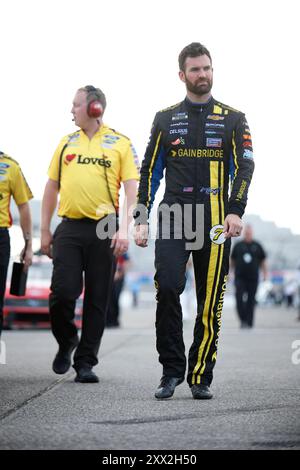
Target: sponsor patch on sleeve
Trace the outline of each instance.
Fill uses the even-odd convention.
[[[206,138],[206,146],[208,147],[221,148],[222,146],[222,138],[213,138],[209,137],[211,138]]]

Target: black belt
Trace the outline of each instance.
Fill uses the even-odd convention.
[[[8,227],[0,227],[0,231],[7,231],[8,229]]]
[[[77,222],[83,222],[94,223],[98,223],[100,219],[83,218],[71,218],[64,216],[63,215],[62,219],[66,221]]]

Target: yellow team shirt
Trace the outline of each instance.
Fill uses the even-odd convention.
[[[18,206],[19,205],[27,202],[34,197],[23,175],[19,164],[13,159],[0,151],[0,227],[10,227],[13,223],[10,211],[10,207],[11,195]]]
[[[119,206],[119,193],[120,183],[130,179],[139,180],[139,163],[137,155],[130,139],[103,124],[91,140],[81,129],[66,136],[62,139],[55,152],[48,171],[49,178],[55,181],[59,181],[59,168],[61,159],[60,190],[60,198],[58,215],[73,218],[89,218],[97,220],[110,213],[114,213]]]

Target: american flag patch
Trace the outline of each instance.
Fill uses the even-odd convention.
[[[183,190],[183,192],[193,192],[193,189],[195,188],[191,187],[184,187]]]

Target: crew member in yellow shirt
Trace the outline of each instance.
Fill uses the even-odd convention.
[[[75,382],[99,382],[98,376],[91,370],[98,362],[97,356],[105,324],[105,319],[115,266],[115,258],[128,250],[128,228],[132,216],[129,210],[136,203],[137,183],[139,178],[138,159],[130,140],[126,137],[103,123],[103,114],[106,107],[106,97],[99,88],[89,85],[77,90],[72,107],[73,120],[80,129],[63,138],[55,151],[48,172],[49,179],[46,185],[42,205],[41,240],[42,251],[53,259],[53,272],[49,302],[52,330],[59,346],[52,367],[56,374],[65,374],[71,366],[71,353],[76,349],[73,360],[76,373]],[[84,287],[82,331],[80,341],[74,321],[74,313],[76,301]],[[106,230],[105,223],[112,228],[111,221],[118,218],[119,208],[119,191],[121,182],[124,186],[125,198],[120,227]],[[50,224],[60,194],[58,214],[63,219],[52,236]]]
[[[22,251],[21,256],[27,268],[32,263],[32,226],[30,208],[28,202],[33,196],[29,187],[23,175],[19,164],[13,159],[4,153],[0,151],[0,336],[1,336],[3,321],[3,306],[6,283],[7,273],[10,255],[10,245],[9,228],[12,224],[12,217],[10,211],[10,201],[12,196],[17,205],[20,216],[20,225],[24,236],[25,246]]]

